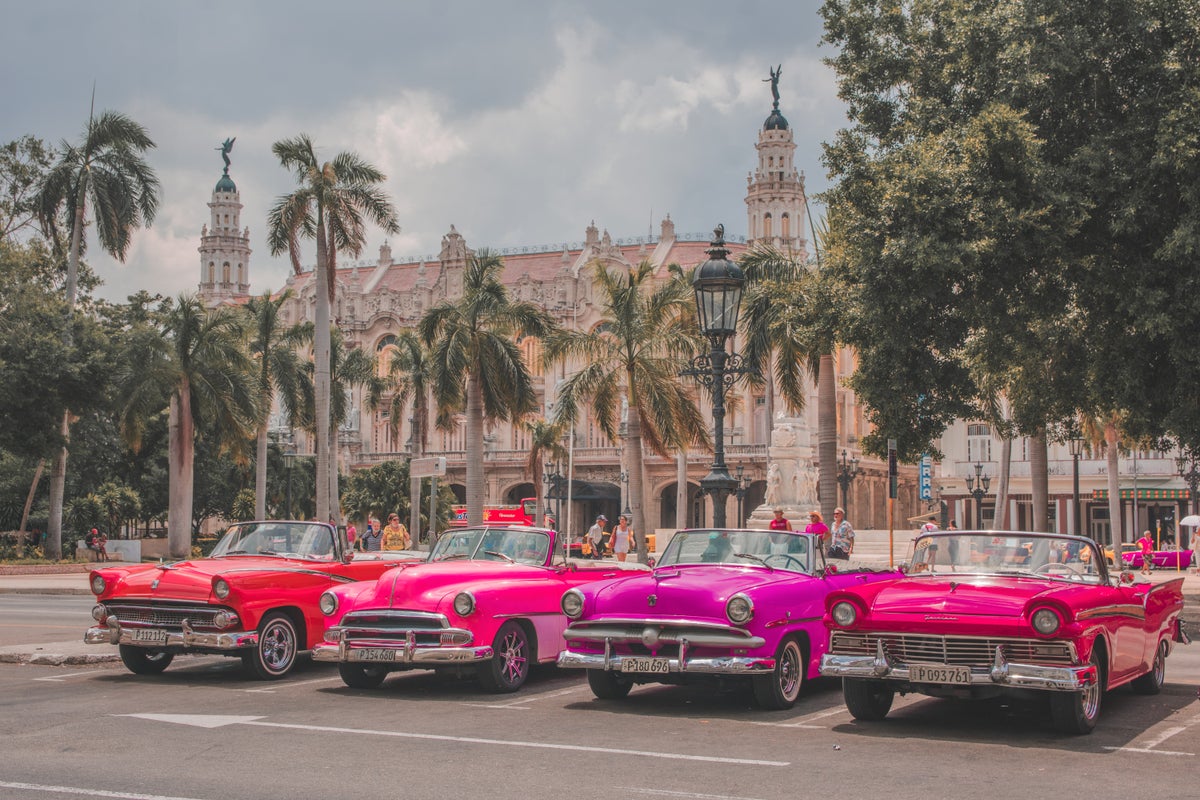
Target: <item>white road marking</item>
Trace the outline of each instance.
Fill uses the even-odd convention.
[[[616,787],[617,789],[637,794],[652,795],[682,798],[692,798],[696,800],[762,800],[758,798],[751,798],[747,797],[684,792],[643,787]]]
[[[748,766],[789,766],[790,762],[645,751],[629,749],[574,745],[558,743],[505,740],[381,730],[359,729],[328,726],[263,722],[260,717],[217,715],[122,714],[114,715],[208,728],[216,728],[235,724],[292,730],[345,734],[353,734],[436,741],[578,752],[641,756],[650,758],[732,764]]]
[[[270,688],[244,689],[243,692],[248,693],[274,693],[280,690],[315,684],[326,683],[334,683],[341,682],[340,677],[327,677],[302,681],[279,683]]]
[[[48,792],[62,794],[70,794],[94,797],[117,798],[124,800],[197,800],[194,798],[190,798],[93,789],[87,788],[0,781],[0,788],[19,790]]]
[[[51,682],[61,682],[68,678],[70,678],[87,675],[96,675],[110,673],[117,673],[125,671],[122,667],[121,669],[113,669],[91,670],[37,678],[33,678],[34,681]]]
[[[1184,756],[1191,757],[1195,755],[1194,753],[1171,751],[1155,750],[1146,748],[1106,746],[1102,749],[1119,752],[1124,752],[1150,754],[1169,756]]]
[[[534,694],[524,695],[519,699],[504,703],[479,703],[463,702],[462,704],[467,706],[498,709],[528,710],[526,703],[573,694],[579,694],[589,690],[577,686],[573,686],[568,688]]]

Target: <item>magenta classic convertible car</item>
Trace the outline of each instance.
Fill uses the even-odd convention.
[[[178,653],[201,653],[240,656],[249,671],[261,679],[277,679],[291,671],[297,655],[319,641],[325,626],[317,601],[331,585],[376,578],[399,560],[420,560],[418,555],[401,553],[352,553],[344,530],[319,522],[258,521],[232,524],[207,558],[96,569],[91,574],[90,585],[98,600],[92,614],[97,624],[85,632],[85,643],[117,645],[124,665],[137,674],[161,673]]]
[[[947,532],[918,537],[904,580],[834,591],[826,599],[826,623],[831,630],[829,651],[820,662],[822,675],[842,677],[844,698],[851,715],[860,720],[881,720],[888,714],[896,692],[948,697],[982,698],[1039,692],[1047,695],[1056,728],[1072,734],[1089,734],[1098,720],[1104,691],[1129,683],[1135,691],[1153,695],[1161,689],[1172,642],[1187,642],[1179,618],[1182,607],[1182,578],[1158,584],[1136,583],[1130,572],[1111,575],[1093,540],[1065,535],[997,532]]]
[[[652,573],[634,575],[568,590],[562,598],[562,610],[572,621],[565,634],[568,646],[557,659],[560,667],[586,669],[591,690],[599,699],[622,699],[636,683],[682,683],[716,679],[749,680],[759,705],[768,709],[790,709],[807,679],[815,676],[828,636],[821,622],[825,595],[833,589],[855,587],[900,575],[894,571],[836,569],[825,565],[816,535],[758,530],[699,529],[676,532]]]
[[[553,661],[563,646],[562,633],[567,621],[558,606],[565,589],[621,573],[616,567],[578,567],[573,564],[553,564],[555,531],[524,527],[484,527],[453,529],[440,537],[426,563],[407,564],[383,574],[376,582],[334,587],[319,599],[330,625],[312,654],[315,660],[337,663],[343,682],[354,688],[374,688],[391,672],[412,669],[442,669],[474,672],[486,689],[496,692],[514,692],[525,683],[532,663]]]

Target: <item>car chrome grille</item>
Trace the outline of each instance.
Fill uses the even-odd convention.
[[[352,641],[368,639],[378,641],[405,641],[410,630],[414,635],[414,643],[420,645],[438,645],[442,631],[449,628],[448,621],[444,615],[400,610],[366,610],[347,613],[338,626],[345,631],[346,641]]]
[[[178,631],[182,631],[185,619],[194,630],[219,630],[213,623],[213,619],[217,612],[228,609],[218,606],[198,605],[158,602],[135,603],[106,601],[104,605],[109,609],[109,614],[115,616],[124,627],[152,627]]]
[[[831,636],[830,653],[838,655],[875,655],[878,641],[882,640],[885,652],[890,659],[903,663],[925,663],[967,666],[985,668],[991,666],[994,660],[996,648],[1000,647],[1006,660],[1014,662],[1068,666],[1076,662],[1074,647],[1068,642],[1053,640],[1016,639],[1011,638],[879,633],[834,632]]]

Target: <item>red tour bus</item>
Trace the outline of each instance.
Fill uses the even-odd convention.
[[[536,498],[523,498],[519,505],[489,505],[484,507],[483,514],[483,523],[490,523],[531,526],[535,525],[534,515],[536,511]],[[464,527],[468,526],[467,517],[467,509],[465,505],[457,505],[452,508],[453,515],[448,524],[452,527]]]

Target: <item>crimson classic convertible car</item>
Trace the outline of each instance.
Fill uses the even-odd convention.
[[[259,521],[234,524],[227,530],[208,558],[169,563],[145,564],[97,569],[91,573],[90,584],[99,601],[92,611],[97,624],[85,633],[84,641],[91,644],[117,644],[124,666],[138,674],[161,673],[178,653],[207,653],[241,657],[248,670],[261,679],[280,678],[292,669],[297,653],[310,648],[324,633],[324,618],[318,609],[318,599],[331,585],[376,578],[400,559],[414,561],[421,556],[401,553],[352,553],[344,530],[318,522]]]
[[[513,692],[525,683],[532,663],[553,662],[563,645],[562,632],[567,622],[559,608],[559,599],[566,589],[621,573],[617,567],[582,567],[553,563],[555,531],[525,527],[484,526],[451,530],[440,537],[426,564],[404,564],[384,574],[376,581],[331,588],[320,598],[320,606],[330,622],[324,640],[313,649],[313,660],[337,663],[344,683],[355,688],[375,688],[392,672],[411,669],[440,669],[474,672],[489,692]]]
[[[1086,735],[1096,726],[1105,690],[1128,684],[1137,692],[1155,694],[1161,689],[1172,642],[1187,642],[1179,618],[1183,603],[1181,578],[1157,584],[1135,583],[1131,572],[1111,575],[1093,540],[1065,535],[1007,532],[946,532],[918,537],[904,580],[835,591],[826,598],[826,623],[831,630],[829,651],[820,662],[822,675],[842,677],[845,703],[854,718],[880,721],[888,714],[896,692],[948,697],[982,698],[1039,692],[1047,694],[1054,725],[1063,732]]]
[[[572,621],[564,635],[568,645],[558,658],[559,667],[586,669],[592,692],[601,699],[622,699],[636,683],[683,683],[720,678],[750,681],[758,704],[767,709],[790,709],[808,678],[815,677],[828,635],[821,621],[824,597],[830,590],[861,586],[899,576],[899,572],[826,567],[816,535],[760,530],[699,529],[676,532],[653,571],[571,589],[562,598],[562,610]]]

